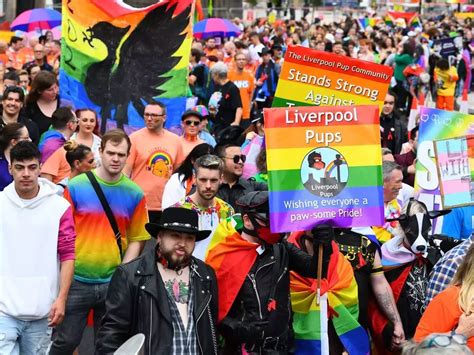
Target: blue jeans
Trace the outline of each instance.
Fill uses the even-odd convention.
[[[72,354],[79,345],[81,341],[84,330],[87,324],[87,318],[90,310],[94,309],[94,335],[96,334],[102,318],[105,312],[105,300],[108,287],[108,283],[98,284],[90,284],[81,282],[74,280],[69,291],[66,306],[65,317],[62,323],[57,327],[53,333],[53,343],[51,347],[50,355],[57,355],[61,354],[68,355]]]
[[[0,315],[0,354],[5,355],[44,355],[48,353],[49,348],[51,341],[51,328],[48,327],[48,322],[47,318],[31,321],[25,321],[4,315]]]

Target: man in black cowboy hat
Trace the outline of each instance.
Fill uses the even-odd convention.
[[[199,231],[198,226],[198,216],[195,211],[182,208],[172,207],[164,210],[159,223],[148,223],[144,226],[152,236],[157,238],[157,245],[155,250],[144,254],[131,262],[118,267],[110,283],[106,303],[106,312],[97,336],[96,354],[111,354],[130,337],[138,333],[143,333],[146,337],[143,354],[217,354],[217,344],[215,327],[217,319],[217,282],[213,269],[192,256],[195,242],[206,238],[211,231]]]

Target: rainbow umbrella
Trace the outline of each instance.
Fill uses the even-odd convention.
[[[12,31],[21,30],[19,31],[29,32],[37,30],[46,30],[51,29],[60,25],[62,16],[58,11],[52,9],[40,8],[24,11],[12,22],[10,27]]]
[[[193,33],[195,38],[202,39],[212,37],[235,37],[240,35],[241,31],[238,27],[228,20],[220,18],[210,18],[197,22],[193,27]]]

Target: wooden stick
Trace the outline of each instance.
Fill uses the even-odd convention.
[[[323,245],[321,244],[319,244],[318,249],[318,255],[317,282],[317,303],[319,306],[320,302],[320,292],[321,284],[322,272],[323,252]]]

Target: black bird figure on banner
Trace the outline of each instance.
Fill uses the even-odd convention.
[[[87,71],[85,81],[85,89],[91,101],[100,106],[101,126],[101,132],[105,132],[108,119],[112,118],[112,112],[116,111],[113,116],[117,123],[117,127],[121,128],[128,123],[128,108],[131,103],[141,116],[146,104],[154,101],[153,98],[166,92],[160,87],[171,78],[164,76],[181,60],[181,56],[173,56],[182,44],[186,34],[185,30],[188,25],[191,11],[191,5],[173,17],[177,4],[170,6],[166,2],[150,11],[123,42],[130,29],[130,25],[123,28],[117,27],[108,22],[98,22],[84,33],[83,41],[94,47],[94,40],[101,40],[107,48],[107,56],[103,61],[90,65]]]

